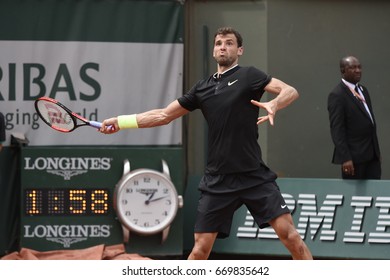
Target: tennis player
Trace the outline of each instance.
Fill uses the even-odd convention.
[[[214,39],[213,56],[217,63],[217,72],[208,78],[197,82],[188,93],[169,104],[166,108],[156,109],[141,113],[110,118],[104,121],[100,132],[108,134],[130,128],[147,128],[165,125],[197,109],[201,110],[208,124],[208,157],[205,173],[199,185],[200,195],[194,232],[194,246],[187,259],[208,259],[216,238],[225,238],[229,236],[234,212],[241,206],[245,205],[260,228],[272,226],[281,241],[289,251],[294,259],[312,259],[311,253],[296,229],[290,212],[275,181],[278,177],[262,160],[261,151],[258,141],[258,124],[268,121],[272,126],[277,111],[287,106],[299,97],[296,89],[280,80],[272,77],[254,67],[242,67],[237,63],[244,50],[242,36],[235,30],[228,27],[217,29]],[[268,102],[259,102],[265,91],[276,95]],[[259,108],[266,109],[267,115],[259,117]]]

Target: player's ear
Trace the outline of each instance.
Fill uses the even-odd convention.
[[[238,48],[238,55],[241,56],[243,54],[244,50],[243,46],[242,46]]]

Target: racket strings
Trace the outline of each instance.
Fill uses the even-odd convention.
[[[54,103],[42,100],[38,103],[38,108],[39,112],[46,123],[53,127],[53,128],[65,131],[69,131],[73,129],[75,126],[74,120],[68,112],[60,106]]]

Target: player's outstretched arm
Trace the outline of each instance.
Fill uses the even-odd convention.
[[[181,106],[177,100],[175,100],[169,104],[166,108],[159,109],[155,109],[141,113],[129,115],[123,115],[115,117],[110,118],[103,121],[102,126],[100,130],[102,133],[109,134],[117,132],[122,129],[139,128],[147,128],[165,125],[178,118],[190,112]]]

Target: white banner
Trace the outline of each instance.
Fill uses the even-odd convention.
[[[131,114],[164,107],[183,94],[183,44],[158,43],[124,43],[102,42],[0,41],[0,110],[5,116],[7,135],[6,146],[10,141],[10,133],[23,133],[29,141],[29,145],[174,145],[182,144],[181,120],[177,120],[164,127],[147,129],[138,129],[122,131],[114,135],[104,135],[97,132],[95,128],[87,127],[79,128],[70,133],[61,133],[53,130],[39,120],[34,107],[34,100],[42,95],[56,99],[75,112],[90,120],[102,121],[106,118],[123,114]]]
[[[277,260],[218,260],[198,261],[176,260],[130,260],[105,261],[99,260],[62,260],[64,261],[54,260],[0,261],[0,270],[5,278],[37,280],[56,279],[88,279],[101,280],[112,279],[153,280],[157,279],[178,280],[200,279],[205,280],[246,280],[265,279],[270,280],[293,279],[304,280],[321,279],[351,279],[355,280],[378,279],[385,279],[386,271],[389,261],[383,260],[370,261],[364,260],[327,260],[305,261]]]

